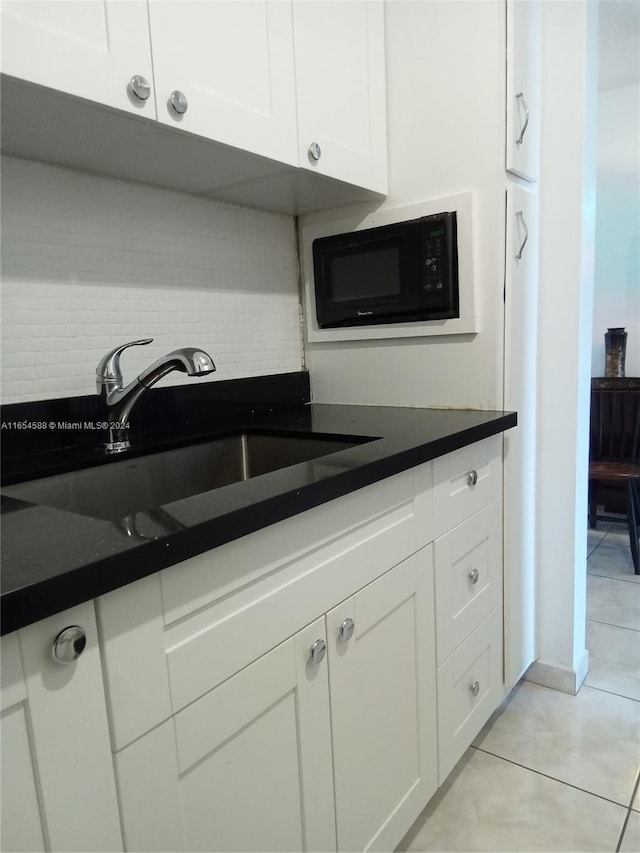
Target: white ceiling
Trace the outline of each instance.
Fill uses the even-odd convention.
[[[599,19],[599,90],[612,89],[640,82],[640,0],[600,0]]]

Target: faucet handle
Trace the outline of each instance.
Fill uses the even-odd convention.
[[[129,342],[119,346],[108,352],[100,361],[96,369],[97,379],[99,387],[104,382],[112,383],[112,387],[117,388],[121,388],[123,383],[120,367],[120,354],[127,348],[133,346],[146,345],[151,343],[154,339],[142,339],[135,341]]]

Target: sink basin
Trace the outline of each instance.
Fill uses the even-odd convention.
[[[188,446],[39,479],[2,488],[2,493],[7,496],[95,518],[115,521],[141,511],[160,507],[168,503],[343,450],[370,440],[366,437],[337,437],[241,433]]]

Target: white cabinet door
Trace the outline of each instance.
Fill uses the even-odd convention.
[[[433,614],[433,550],[431,545],[413,555],[327,614],[327,625],[338,850],[389,850],[395,847],[436,789],[436,739]]]
[[[387,192],[386,91],[384,44],[384,10],[381,0],[342,0],[335,2],[320,0],[294,0],[293,8],[298,121],[299,153],[300,165],[337,179],[383,193]]]
[[[0,674],[2,678],[0,729],[1,739],[1,792],[0,849],[7,851],[45,851],[44,828],[41,821],[37,790],[37,779],[29,733],[26,687],[20,657],[17,632],[2,638]]]
[[[162,0],[149,0],[149,15],[159,122],[179,127],[201,136],[286,163],[297,165],[296,121],[294,69],[290,3],[276,0],[217,0],[213,2]],[[181,92],[186,99],[187,111],[180,115],[171,104],[173,92]],[[207,176],[203,174],[203,185],[207,186]]]
[[[538,204],[536,194],[522,187],[512,186],[507,190],[507,220],[506,253],[504,403],[505,409],[518,411],[518,425],[504,434],[504,497],[505,519],[504,542],[505,649],[505,684],[510,689],[535,658],[536,472],[536,377],[538,293]]]
[[[3,675],[2,764],[2,848],[7,850],[110,851],[122,850],[122,844],[93,604],[87,603],[27,627],[3,639],[2,650]],[[51,652],[53,641],[59,632],[70,625],[80,625],[86,631],[87,645],[77,661],[64,665],[54,662]]]
[[[93,101],[155,119],[155,105],[146,0],[73,0],[39,1],[9,0],[2,3],[2,72],[6,74]],[[135,97],[129,85],[133,75],[141,75],[149,84],[149,96],[145,101]]]
[[[507,170],[529,181],[538,181],[540,125],[540,9],[538,0],[506,0],[507,26],[507,93],[506,134],[506,166]]]
[[[250,665],[115,756],[126,849],[132,851],[162,850],[211,851],[267,851],[335,850],[335,833],[327,665],[326,659],[312,660],[311,649],[317,641],[325,642],[323,617]]]

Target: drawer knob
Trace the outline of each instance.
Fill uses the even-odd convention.
[[[313,663],[318,664],[323,660],[326,654],[326,642],[322,639],[317,639],[312,645],[310,649],[310,658]]]
[[[129,85],[129,90],[138,100],[145,101],[150,97],[151,91],[150,85],[147,79],[141,75],[136,74],[131,79]]]
[[[320,145],[316,142],[312,142],[308,150],[309,157],[314,161],[318,162],[320,158],[322,154]]]
[[[474,585],[477,583],[479,577],[479,573],[477,569],[476,570],[475,568],[468,573],[468,578],[471,584]]]
[[[470,690],[473,696],[477,698],[480,688],[480,686],[479,681],[475,680],[470,686]]]
[[[350,618],[345,619],[340,627],[340,635],[341,639],[345,640],[349,640],[353,635],[355,627],[354,621]]]
[[[183,115],[188,110],[188,101],[186,95],[182,92],[178,90],[171,91],[170,100],[170,104],[174,111],[179,115]]]
[[[468,473],[467,478],[467,482],[470,487],[472,487],[476,485],[478,481],[478,472],[474,469]]]
[[[61,631],[54,640],[52,648],[52,654],[53,658],[57,663],[64,664],[69,664],[76,660],[85,649],[87,641],[85,632],[83,628],[79,626],[69,626]]]

